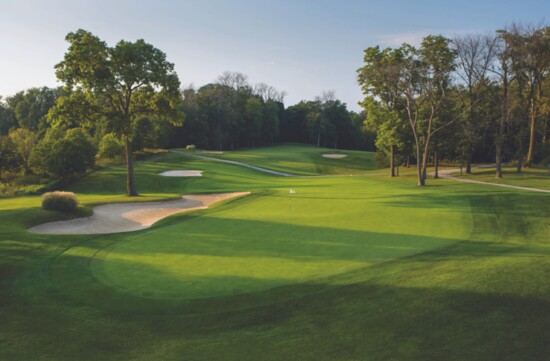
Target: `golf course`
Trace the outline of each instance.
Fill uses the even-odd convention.
[[[550,348],[550,194],[442,179],[428,179],[427,187],[416,187],[414,169],[402,168],[400,177],[390,178],[386,169],[374,169],[374,153],[358,151],[336,151],[347,157],[327,158],[334,150],[309,146],[286,145],[212,154],[179,150],[159,154],[135,163],[135,177],[140,197],[124,197],[125,166],[114,165],[92,172],[69,186],[81,202],[75,213],[63,213],[41,209],[39,196],[0,198],[0,360],[496,360],[547,360]],[[182,196],[228,194],[199,209],[173,211],[132,232],[93,234],[40,234],[27,229],[48,223],[91,216],[95,206],[124,203],[179,202]],[[548,189],[548,177],[529,178],[526,186]],[[163,172],[192,170],[203,176],[162,176]],[[288,174],[284,176],[218,160],[227,160]],[[189,198],[199,203],[207,198]]]

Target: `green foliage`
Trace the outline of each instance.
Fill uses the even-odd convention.
[[[10,172],[18,170],[21,164],[21,159],[18,153],[16,145],[11,137],[5,136],[0,136],[0,176],[2,172]]]
[[[8,134],[11,129],[17,127],[17,122],[14,114],[12,110],[3,102],[0,96],[0,136]]]
[[[55,191],[53,192],[48,192],[43,194],[41,203],[43,209],[64,212],[70,212],[75,211],[78,206],[78,201],[74,193],[68,192]]]
[[[114,158],[122,155],[124,148],[123,144],[121,144],[120,140],[112,133],[108,133],[102,138],[100,142],[97,156],[103,158],[113,159]]]
[[[374,160],[376,168],[383,169],[381,168],[386,168],[390,167],[390,159],[387,152],[382,151],[378,150],[375,154]]]
[[[37,148],[36,156],[37,162],[42,165],[47,172],[65,181],[70,179],[77,175],[82,174],[87,170],[93,168],[95,163],[95,157],[97,150],[89,136],[80,128],[74,128],[65,132],[60,129],[53,129],[41,142]],[[64,135],[58,137],[59,133],[64,133]]]
[[[28,175],[30,171],[30,164],[31,156],[36,145],[38,141],[37,134],[26,128],[18,128],[11,131],[10,130],[9,137],[15,145],[15,149],[20,160],[25,175]]]
[[[45,130],[48,126],[46,120],[46,116],[48,112],[54,105],[60,93],[60,89],[53,89],[45,87],[40,88],[31,88],[25,91],[19,92],[12,96],[7,98],[6,101],[10,109],[12,110],[18,125],[18,127],[28,129],[32,131]]]
[[[147,117],[143,117],[136,120],[132,126],[132,149],[136,151],[140,151],[146,148],[151,148],[155,147],[155,132],[154,123]]]
[[[426,172],[430,142],[437,132],[452,123],[453,119],[445,117],[445,108],[449,106],[447,99],[451,83],[451,74],[455,68],[456,51],[450,48],[449,39],[442,36],[427,35],[418,49],[406,44],[396,49],[373,47],[366,49],[364,53],[364,66],[358,70],[358,80],[365,96],[364,107],[376,117],[384,118],[373,122],[383,138],[382,144],[397,142],[401,138],[400,134],[408,125],[414,142],[417,164],[417,181],[419,186],[425,186]]]
[[[135,134],[136,122],[144,117],[153,120],[164,119],[180,125],[182,121],[180,84],[173,64],[168,62],[164,53],[141,39],[134,42],[130,42],[122,40],[113,47],[109,47],[96,36],[84,30],[80,29],[67,35],[66,40],[70,44],[63,61],[56,65],[56,76],[66,84],[66,88],[72,91],[69,95],[62,97],[48,115],[53,124],[67,124],[75,122],[81,125],[103,123],[106,130],[117,135],[127,149],[127,194],[135,196],[137,192],[134,181],[133,169],[132,140]]]

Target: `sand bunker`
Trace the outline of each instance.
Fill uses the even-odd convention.
[[[224,154],[224,152],[222,151],[201,151],[201,153],[208,154]]]
[[[129,232],[148,228],[153,224],[162,219],[177,213],[194,210],[207,208],[212,204],[227,199],[250,194],[250,192],[237,192],[235,193],[229,193],[194,195],[187,195],[178,200],[157,202],[125,203],[118,203],[101,205],[94,208],[94,214],[89,217],[75,219],[66,221],[50,222],[30,228],[28,231],[33,233],[48,234],[99,234]]]
[[[322,157],[335,159],[339,159],[347,157],[347,155],[343,154],[323,154]]]
[[[166,171],[159,174],[159,175],[169,177],[201,177],[203,171],[195,170],[173,170],[169,171]]]

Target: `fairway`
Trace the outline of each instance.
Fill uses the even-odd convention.
[[[548,354],[550,286],[546,279],[550,268],[550,195],[442,180],[430,180],[428,188],[418,189],[411,174],[393,180],[363,161],[372,155],[359,152],[354,164],[344,163],[331,169],[335,176],[321,177],[311,164],[312,177],[282,177],[239,166],[169,152],[137,164],[136,173],[142,201],[174,199],[180,195],[251,191],[249,196],[222,201],[206,209],[171,216],[144,230],[119,234],[51,236],[26,233],[25,228],[56,219],[57,214],[39,209],[37,196],[0,200],[3,267],[11,272],[11,282],[2,285],[4,326],[0,331],[0,340],[10,340],[9,347],[0,348],[1,359],[41,359],[36,351],[47,349],[48,359],[223,360],[293,359],[310,360],[358,359],[441,360],[504,360],[519,349],[523,360],[541,360]],[[137,200],[118,196],[125,169],[115,166],[91,174],[71,187],[86,206]],[[299,175],[313,148],[292,146],[262,149],[256,156],[253,151],[229,153],[233,159],[269,157],[275,165],[299,152],[300,163],[276,169]],[[163,177],[158,174],[174,169],[203,171],[203,177]],[[329,159],[319,156],[320,162],[342,162],[352,158]],[[344,176],[351,172],[365,172],[365,176]],[[67,347],[48,347],[60,344],[60,338]],[[423,347],[427,339],[434,347]]]

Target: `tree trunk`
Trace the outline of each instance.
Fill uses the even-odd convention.
[[[422,167],[420,153],[420,147],[417,140],[416,144],[416,148],[417,170],[417,174],[418,186],[424,186],[425,184],[425,180],[422,175]]]
[[[469,157],[466,163],[466,174],[470,174],[472,173],[471,168],[471,157]]]
[[[391,177],[395,177],[396,176],[395,171],[395,156],[394,145],[392,144],[390,148],[391,149],[390,156],[390,169],[391,167],[390,175]]]
[[[420,179],[419,184],[421,186],[425,186],[427,169],[427,163],[428,159],[427,152],[423,152],[422,157],[422,161],[418,163],[421,164],[419,172]]]
[[[410,168],[410,157],[411,156],[407,155],[406,163],[406,167],[409,168]]]
[[[521,139],[521,137],[518,142],[518,153],[517,151],[518,157],[517,164],[517,168],[516,170],[518,174],[520,174],[522,173],[523,161],[523,143]]]
[[[319,126],[317,138],[317,147],[320,147],[321,135],[321,127]]]
[[[530,115],[530,135],[529,146],[525,165],[526,167],[530,167],[532,162],[534,146],[535,136],[536,114],[536,109],[534,99],[531,104]]]
[[[547,113],[546,116],[546,122],[544,123],[543,138],[543,151],[545,150],[549,140],[549,129],[550,117],[550,113]]]
[[[502,169],[502,157],[504,138],[505,125],[508,119],[508,82],[507,69],[505,69],[503,75],[503,84],[502,88],[503,92],[502,94],[501,113],[500,126],[499,131],[497,135],[495,144],[496,146],[496,178],[503,178]]]
[[[134,163],[132,147],[131,141],[126,137],[125,144],[126,152],[127,174],[127,190],[126,192],[128,196],[138,196],[138,194],[135,186],[134,177]]]
[[[439,177],[438,173],[439,161],[437,153],[437,151],[435,151],[434,154],[434,167],[435,165],[434,178],[436,179],[440,178]]]
[[[500,140],[497,140],[496,145],[496,178],[502,178],[502,144]]]

